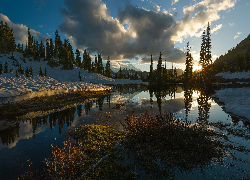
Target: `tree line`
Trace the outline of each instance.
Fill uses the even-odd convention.
[[[47,61],[49,66],[54,67],[62,65],[62,70],[68,70],[73,69],[74,64],[80,68],[89,71],[87,72],[98,73],[104,75],[111,78],[112,76],[112,72],[110,66],[110,56],[107,60],[106,67],[103,66],[102,61],[101,52],[96,58],[96,55],[93,63],[91,58],[86,49],[84,51],[82,55],[82,60],[81,57],[80,49],[76,49],[75,53],[73,52],[73,48],[68,39],[61,40],[57,30],[56,29],[55,35],[55,39],[54,44],[52,38],[46,40],[45,45],[41,40],[40,44],[30,33],[30,28],[28,28],[28,40],[25,47],[19,44],[19,42],[16,46],[13,29],[9,28],[8,24],[1,21],[0,24],[0,53],[5,54],[12,53],[12,59],[14,59],[13,52],[16,51],[22,53],[24,58],[30,58],[32,57],[34,61],[38,61],[42,60]]]

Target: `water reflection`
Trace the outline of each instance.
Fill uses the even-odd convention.
[[[143,86],[114,86],[115,91],[111,95],[102,96],[97,99],[92,99],[82,104],[43,116],[34,118],[26,121],[14,124],[6,129],[0,131],[0,136],[1,140],[0,145],[0,151],[9,152],[18,151],[21,146],[25,152],[29,148],[31,149],[34,141],[41,141],[41,147],[46,140],[49,145],[52,141],[47,139],[60,139],[64,140],[67,131],[72,128],[83,124],[96,123],[101,123],[107,119],[107,113],[109,113],[113,116],[108,118],[109,123],[118,123],[124,119],[128,114],[135,113],[143,113],[146,111],[151,114],[168,112],[175,113],[175,117],[180,117],[187,122],[207,124],[208,122],[215,121],[222,121],[226,123],[241,124],[249,129],[249,121],[243,121],[238,117],[225,113],[221,107],[217,104],[217,100],[210,98],[212,91],[185,86],[175,86],[162,87],[158,86],[151,87]],[[7,173],[12,173],[12,164],[9,169],[5,168],[5,172],[0,172],[0,176],[4,179],[8,179]],[[51,147],[48,145],[47,150],[44,146],[40,151],[45,150],[49,152],[40,156],[42,158],[48,157],[51,153]],[[9,158],[14,157],[13,153],[8,153]],[[5,154],[1,153],[0,160],[4,158]],[[0,162],[0,169],[3,169],[4,164]],[[24,146],[25,143],[30,144],[28,148]],[[30,158],[20,154],[26,160]],[[19,141],[23,139],[26,141]],[[37,151],[33,153],[40,153]]]

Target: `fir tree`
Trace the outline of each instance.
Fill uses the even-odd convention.
[[[47,77],[47,71],[45,66],[45,69],[44,76]]]
[[[151,55],[151,62],[150,69],[149,78],[151,78],[153,74],[153,64],[152,53]]]
[[[79,78],[81,82],[81,77],[80,72],[79,70]]]
[[[101,54],[100,52],[100,56],[98,53],[98,57],[97,68],[97,73],[102,74],[103,66],[102,61]]]
[[[19,73],[24,74],[24,70],[22,68],[20,63],[18,70]]]
[[[8,64],[5,60],[4,71],[4,73],[8,73]]]
[[[29,71],[30,76],[33,76],[33,70],[31,65]]]
[[[49,49],[49,57],[52,58],[54,57],[54,47],[52,38],[50,38]]]
[[[0,62],[0,76],[2,73],[3,69],[2,62]]]
[[[111,78],[112,76],[112,74],[110,66],[110,57],[108,56],[105,70],[105,76]]]
[[[81,67],[81,61],[80,52],[77,48],[76,50],[76,54],[75,52],[76,56],[76,66]]]
[[[185,77],[186,82],[190,81],[192,78],[193,61],[193,58],[191,53],[190,52],[191,47],[189,46],[189,42],[187,43],[187,47],[186,62]]]
[[[43,75],[41,66],[40,64],[40,69],[39,76],[43,77]]]
[[[223,65],[223,72],[227,72],[227,65],[226,60],[224,60]]]
[[[157,66],[157,80],[160,81],[161,81],[162,75],[162,55],[160,51],[160,54]]]
[[[26,67],[26,72],[25,70],[26,77],[30,77],[30,75],[28,67]]]

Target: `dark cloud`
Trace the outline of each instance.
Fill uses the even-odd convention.
[[[144,55],[157,54],[161,51],[165,56],[168,61],[167,57],[171,57],[171,62],[184,62],[185,58],[181,60],[183,52],[174,48],[174,42],[170,39],[174,32],[170,29],[175,23],[172,15],[167,13],[157,12],[136,7],[129,4],[129,1],[124,0],[123,2],[124,8],[118,10],[118,20],[110,16],[110,11],[102,1],[98,0],[64,0],[65,7],[60,8],[61,15],[64,17],[64,22],[59,25],[59,30],[67,35],[71,42],[76,48],[83,49],[87,48],[89,53],[102,53],[103,57],[110,56],[112,60],[131,59],[138,55]],[[176,54],[177,59],[174,59]]]

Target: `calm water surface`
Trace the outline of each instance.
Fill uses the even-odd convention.
[[[31,167],[35,169],[43,166],[42,161],[46,158],[52,158],[52,149],[51,144],[61,147],[64,140],[69,137],[67,131],[80,125],[96,123],[101,123],[107,120],[106,114],[111,113],[110,123],[114,124],[118,124],[117,128],[121,128],[120,123],[127,115],[133,113],[140,114],[146,111],[151,114],[170,112],[174,113],[174,116],[188,122],[194,123],[201,122],[222,122],[239,131],[249,135],[249,121],[225,112],[217,100],[210,98],[211,94],[207,94],[201,91],[177,86],[172,86],[162,89],[155,87],[150,89],[140,86],[127,86],[123,87],[115,87],[116,91],[111,94],[84,104],[42,117],[38,117],[34,119],[18,123],[7,129],[0,131],[0,180],[18,179],[25,171],[29,170],[29,163],[32,162]],[[234,150],[235,158],[225,158],[225,162],[221,164],[213,162],[208,166],[203,168],[203,171],[199,169],[195,169],[191,172],[182,173],[179,169],[175,169],[175,179],[222,179],[247,177],[250,178],[249,167],[250,158],[249,153],[241,152]],[[234,135],[228,135],[229,139],[231,140],[232,144],[244,146],[250,149],[250,144],[248,139]],[[213,130],[221,131],[220,129],[210,126]],[[228,132],[222,132],[227,134]]]

